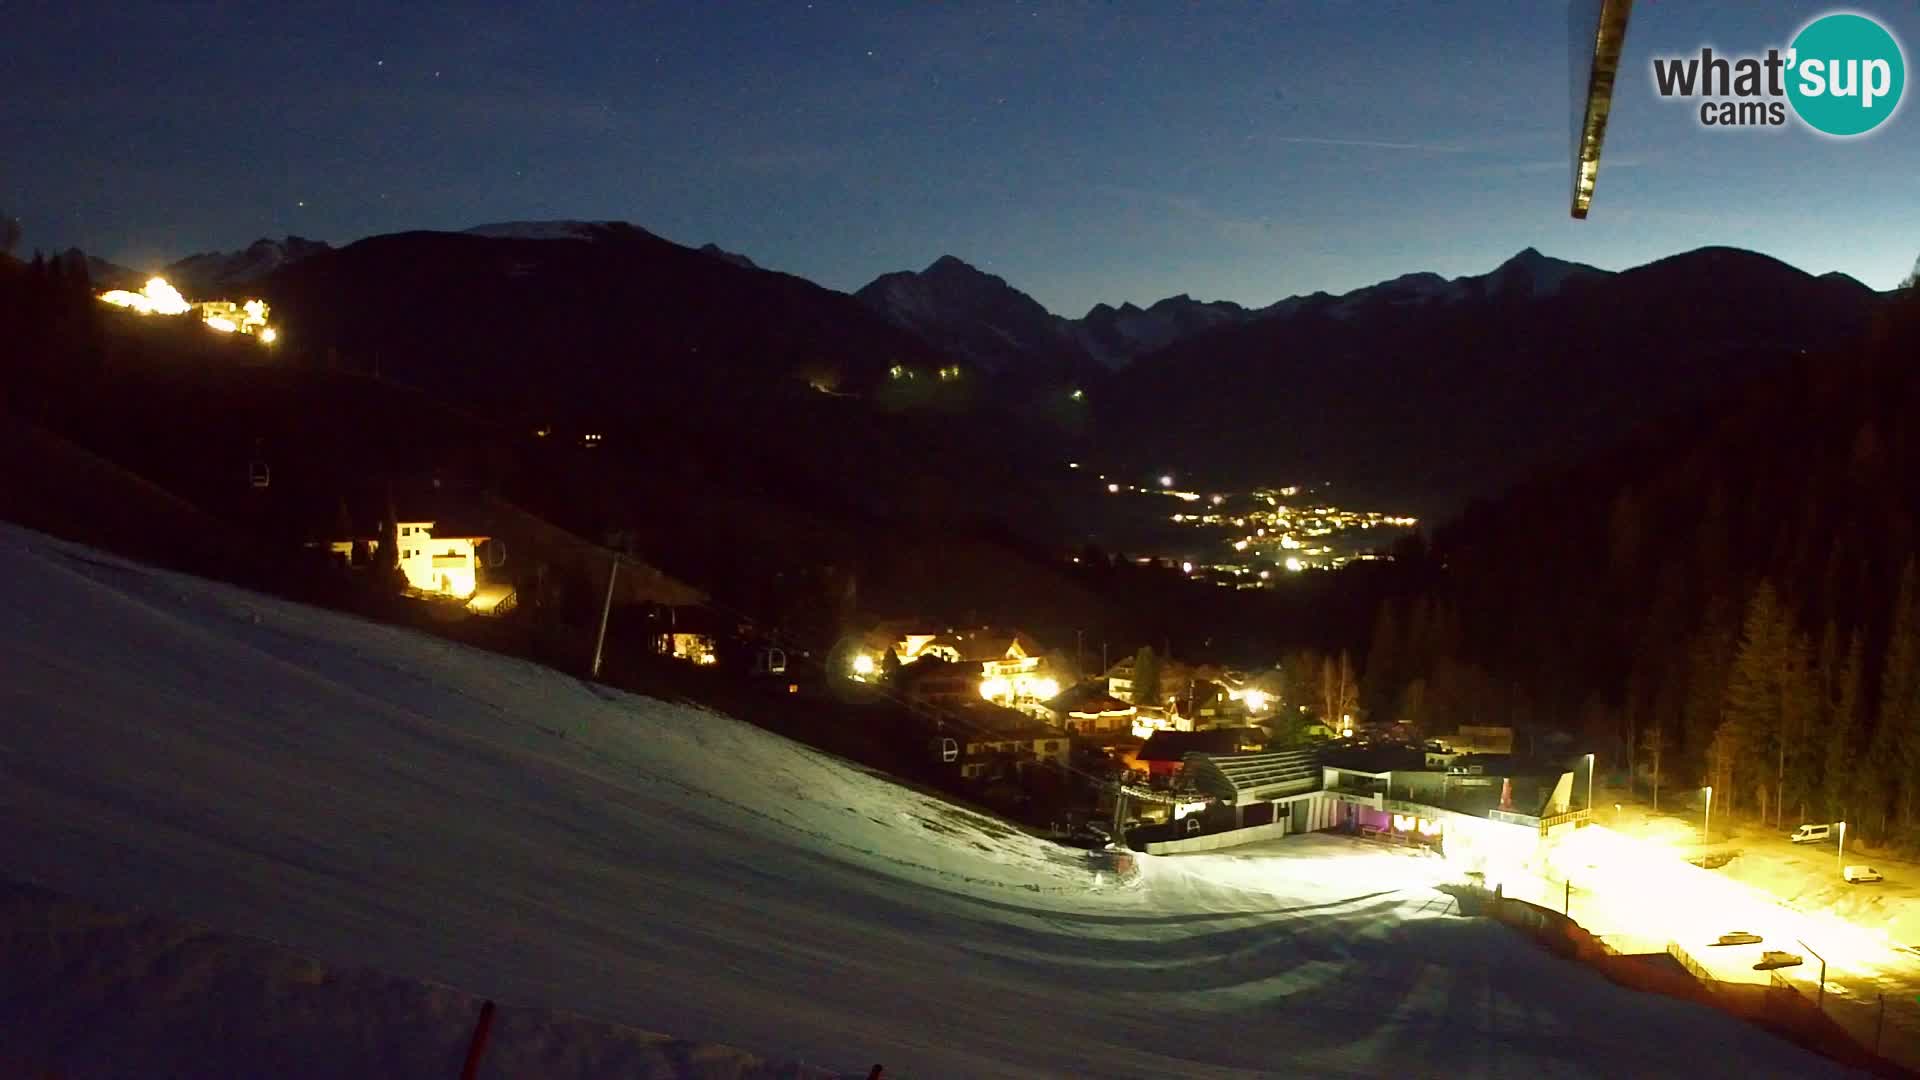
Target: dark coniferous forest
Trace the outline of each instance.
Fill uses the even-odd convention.
[[[1653,424],[1616,451],[1475,506],[1433,535],[1429,551],[1404,567],[1417,586],[1380,606],[1366,659],[1365,698],[1371,717],[1434,732],[1473,722],[1572,728],[1612,748],[1613,768],[1632,768],[1640,785],[1690,800],[1701,785],[1713,784],[1716,806],[1777,821],[1848,819],[1876,837],[1920,832],[1920,481],[1920,293],[1909,282],[1858,347],[1802,356],[1784,372],[1735,387],[1700,409]]]

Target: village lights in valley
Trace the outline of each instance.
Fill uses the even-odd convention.
[[[1290,557],[1285,560],[1285,568],[1290,572],[1301,572],[1304,568],[1304,564],[1298,557]]]

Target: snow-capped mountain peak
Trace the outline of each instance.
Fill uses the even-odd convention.
[[[192,296],[211,296],[222,295],[238,287],[258,281],[281,267],[332,249],[326,243],[288,235],[281,241],[263,237],[239,252],[206,252],[188,256],[168,266],[163,275]]]
[[[594,230],[617,223],[568,220],[536,220],[493,223],[475,226],[461,231],[467,234],[499,239],[589,239]]]

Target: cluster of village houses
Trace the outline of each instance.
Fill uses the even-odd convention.
[[[1526,865],[1549,839],[1589,818],[1562,758],[1516,754],[1511,727],[1473,727],[1413,742],[1330,731],[1308,715],[1275,668],[1256,672],[1156,658],[1158,691],[1146,696],[1133,657],[1083,678],[1075,658],[1013,630],[952,630],[908,622],[881,625],[863,637],[846,660],[851,678],[882,679],[916,710],[936,718],[935,727],[962,776],[976,779],[1071,763],[1075,754],[1099,753],[1124,779],[1114,785],[1117,814],[1158,838],[1146,848],[1171,851],[1221,847],[1291,833],[1332,829],[1428,848],[1496,877]]]
[[[1516,755],[1509,727],[1467,728],[1414,745],[1357,741],[1352,730],[1329,731],[1291,699],[1278,669],[1249,671],[1156,658],[1158,691],[1143,695],[1134,656],[1086,673],[1078,656],[1049,648],[1017,629],[939,627],[921,619],[877,624],[836,649],[832,676],[875,685],[927,720],[930,748],[964,780],[1017,785],[1045,772],[1083,771],[1088,760],[1103,761],[1126,820],[1159,830],[1161,850],[1224,846],[1294,832],[1337,829],[1430,848],[1497,876],[1500,867],[1523,865],[1545,839],[1585,821],[1591,811],[1575,797],[1575,772],[1554,756]],[[513,608],[513,586],[489,581],[487,553],[505,531],[545,549],[599,555],[587,570],[595,589],[605,589],[614,554],[496,501],[469,524],[422,517],[398,525],[399,564],[413,593],[482,614],[502,614]],[[619,558],[620,603],[697,606],[704,596],[627,556]],[[659,651],[698,665],[715,662],[718,643],[707,633],[670,628],[656,641]],[[331,554],[345,561],[365,560],[365,536],[330,541]]]

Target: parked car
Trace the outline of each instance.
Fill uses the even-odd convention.
[[[1880,882],[1884,880],[1883,875],[1872,867],[1863,865],[1852,865],[1844,868],[1843,875],[1844,880],[1850,883],[1869,883]]]
[[[1722,946],[1742,945],[1759,943],[1764,939],[1759,935],[1744,930],[1729,932],[1721,935],[1715,944]]]
[[[1754,970],[1769,970],[1800,965],[1804,962],[1804,958],[1800,955],[1778,950],[1769,950],[1764,952],[1761,961],[1752,966]]]
[[[1790,841],[1797,844],[1823,842],[1831,836],[1831,826],[1827,824],[1802,824],[1796,831],[1787,835]]]

